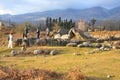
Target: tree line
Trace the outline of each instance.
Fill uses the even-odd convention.
[[[70,20],[66,19],[62,20],[62,18],[61,17],[57,18],[55,18],[47,17],[46,20],[46,27],[47,27],[51,30],[60,29],[58,28],[68,29],[68,30],[73,27],[75,27],[75,23],[71,18]]]
[[[5,26],[7,28],[10,27],[10,28],[14,28],[15,30],[15,27],[18,31],[22,32],[25,26],[28,25],[29,25],[29,26],[31,30],[31,31],[35,31],[38,27],[42,28],[40,29],[44,31],[47,27],[52,31],[53,30],[57,30],[61,28],[63,29],[67,29],[67,30],[71,29],[71,28],[76,26],[76,22],[71,19],[62,19],[61,17],[55,18],[50,17],[46,17],[45,21],[41,21],[43,22],[39,21],[37,24],[33,24],[30,22],[23,22],[22,24],[18,24],[14,22],[10,22],[10,20],[8,25],[7,23],[7,27],[6,26],[3,22],[2,26]],[[89,24],[88,22],[88,25],[93,27],[94,28],[99,28],[105,30],[111,31],[116,30],[120,30],[120,20],[106,20],[98,21],[94,18],[92,19],[91,20]],[[98,23],[96,25],[96,21],[100,23]]]

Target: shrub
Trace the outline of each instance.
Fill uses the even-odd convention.
[[[83,74],[79,68],[74,68],[76,69],[73,69],[69,71],[68,72],[66,78],[68,80],[87,80],[87,77]]]

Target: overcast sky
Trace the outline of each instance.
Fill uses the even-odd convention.
[[[70,8],[81,9],[88,8],[92,7],[99,6],[109,9],[116,7],[118,7],[120,4],[120,0],[0,0],[0,14],[7,14],[7,13],[15,15],[16,14],[22,14],[32,12],[40,12],[49,10],[58,9],[65,9]]]

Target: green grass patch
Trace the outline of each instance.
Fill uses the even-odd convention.
[[[95,48],[86,48],[68,47],[49,47],[43,46],[45,47],[31,47],[26,50],[44,49],[54,49],[59,51],[59,54],[54,56],[49,55],[47,56],[39,55],[41,56],[35,56],[17,57],[3,57],[2,55],[6,54],[10,54],[10,51],[12,50],[5,48],[0,48],[0,65],[6,66],[15,65],[13,66],[19,69],[36,68],[45,69],[49,70],[48,69],[59,72],[65,72],[72,68],[77,67],[81,69],[83,73],[84,73],[92,79],[89,80],[119,80],[120,78],[120,60],[119,55],[120,57],[119,50],[114,50],[101,52],[93,54],[87,54],[85,53],[92,50]],[[107,75],[111,75],[114,76],[110,79],[107,79]],[[80,53],[80,55],[74,55],[72,54],[76,52],[76,53]],[[19,48],[13,48],[18,50],[21,48],[17,47]]]

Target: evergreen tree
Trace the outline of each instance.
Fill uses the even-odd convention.
[[[93,18],[91,20],[91,24],[93,28],[93,32],[94,30],[94,28],[96,20],[97,19]]]
[[[48,27],[49,16],[48,18],[47,16],[46,21],[46,27]]]

